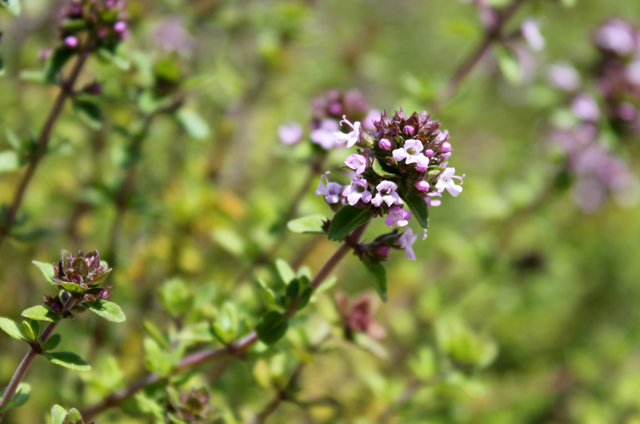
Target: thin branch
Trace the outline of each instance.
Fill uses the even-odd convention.
[[[211,361],[218,361],[229,358],[242,356],[259,340],[256,331],[252,332],[239,340],[223,348],[215,349],[208,349],[193,353],[184,357],[173,372],[178,373],[188,370]],[[88,421],[105,410],[118,405],[149,384],[161,381],[162,377],[153,373],[121,390],[110,395],[97,405],[93,406],[82,412],[82,416]],[[368,224],[368,222],[355,229],[340,247],[320,270],[309,284],[315,291],[330,274],[351,249],[357,244]],[[285,312],[290,316],[294,315],[298,300],[295,300]]]
[[[19,183],[10,206],[0,226],[0,247],[8,234],[14,222],[27,190],[39,164],[46,152],[51,133],[63,109],[67,99],[73,95],[75,84],[90,54],[90,50],[83,50],[80,54],[74,66],[68,79],[61,84],[60,91],[48,116],[35,147],[35,152],[24,175]]]
[[[30,351],[25,356],[15,372],[6,390],[4,395],[0,401],[0,409],[7,404],[10,399],[14,396],[19,385],[26,375],[35,358],[42,352],[39,343],[36,347],[40,349],[39,353],[33,345]],[[62,320],[61,318],[58,322],[52,322],[47,325],[40,335],[40,338],[44,344],[48,340]],[[70,310],[76,304],[77,300],[72,296],[67,301],[64,306],[64,310]],[[1,422],[6,412],[5,410],[4,412],[0,412],[0,422]]]
[[[494,42],[501,41],[503,37],[502,33],[506,24],[520,8],[524,5],[527,0],[517,0],[511,4],[498,11],[489,8],[483,2],[479,2],[479,7],[485,23],[485,35],[483,40],[458,67],[442,91],[433,105],[434,109],[438,109],[457,92],[462,83],[485,55]]]
[[[302,372],[306,364],[302,362],[296,369],[283,389],[279,389],[274,399],[251,421],[251,424],[263,424],[267,419],[283,402],[292,400],[291,393],[293,391],[299,380]]]

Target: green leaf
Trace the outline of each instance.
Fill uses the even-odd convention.
[[[58,283],[58,287],[59,286],[70,292],[78,293],[82,293],[85,291],[78,285],[79,284],[63,282],[65,283]]]
[[[21,5],[19,0],[0,0],[0,6],[4,7],[4,8],[8,9],[9,12],[15,16],[19,16],[21,12]]]
[[[207,139],[211,134],[210,128],[206,121],[194,110],[182,107],[176,112],[175,117],[182,126],[188,135],[196,139]]]
[[[86,361],[76,354],[72,352],[47,352],[45,355],[49,361],[57,365],[74,370],[79,371],[90,371],[91,367]]]
[[[53,313],[50,309],[44,306],[35,306],[25,310],[20,314],[24,317],[40,321],[55,322],[59,322],[60,318],[57,314]]]
[[[429,225],[429,211],[425,199],[409,191],[401,191],[400,195],[407,205],[412,212],[414,217],[415,217],[423,228],[427,229]]]
[[[237,311],[234,305],[228,302],[221,307],[217,313],[212,327],[214,336],[222,343],[226,344],[232,341],[236,336],[239,321]]]
[[[148,333],[162,348],[167,349],[171,346],[167,339],[162,333],[154,324],[149,321],[144,321],[143,325],[145,329]]]
[[[122,47],[117,47],[114,51],[104,48],[100,48],[98,51],[98,57],[112,63],[121,70],[126,71],[130,70],[131,64],[128,58],[124,52]]]
[[[387,302],[388,298],[387,293],[387,275],[385,266],[381,263],[382,264],[374,264],[365,258],[362,262],[373,277],[372,283],[377,293],[383,302]]]
[[[22,321],[21,324],[22,332],[26,338],[30,341],[35,341],[36,336],[33,331],[33,330],[27,321]]]
[[[370,211],[366,209],[359,209],[350,205],[345,205],[334,215],[328,233],[329,240],[334,241],[340,240],[346,237],[354,230],[371,219],[372,215]]]
[[[51,419],[50,424],[63,424],[65,419],[67,415],[67,411],[62,407],[60,405],[56,405],[52,408],[51,413]]]
[[[268,304],[272,304],[274,305],[278,304],[277,301],[277,296],[275,292],[261,279],[258,278],[257,281],[263,290],[261,292],[263,293],[264,299]]]
[[[102,299],[91,303],[83,303],[82,305],[86,307],[93,312],[107,320],[114,323],[120,323],[125,322],[126,318],[122,310],[117,304]]]
[[[30,397],[31,389],[30,385],[25,383],[20,383],[16,391],[12,397],[3,408],[0,408],[0,412],[8,410],[12,408],[17,408],[24,405],[28,401]],[[0,393],[0,398],[2,398],[6,392],[7,386]]]
[[[80,413],[76,408],[71,408],[73,409],[70,409],[65,420],[65,424],[84,424],[83,418],[82,417]]]
[[[172,362],[169,357],[168,352],[161,348],[156,341],[150,338],[145,338],[143,344],[146,354],[145,361],[145,365],[148,370],[156,373],[162,376],[166,376],[170,374],[173,368]]]
[[[301,294],[297,305],[296,306],[296,311],[299,311],[305,308],[308,304],[313,294],[313,290],[312,287],[308,286],[303,290]]]
[[[100,108],[95,102],[84,100],[73,99],[73,108],[80,118],[84,122],[91,128],[95,130],[98,130],[102,128],[103,122],[102,113]]]
[[[7,172],[11,172],[16,170],[23,166],[25,162],[18,154],[18,153],[12,150],[8,150],[6,151],[0,152],[0,173]]]
[[[109,276],[112,271],[112,269],[108,269],[106,272],[91,280],[90,285],[91,286],[93,287],[98,286],[104,283],[105,281]]]
[[[293,300],[294,301],[297,298],[300,292],[300,283],[298,279],[294,279],[290,281],[291,282],[287,285],[286,292],[286,296],[288,301],[286,306],[289,306]]]
[[[575,6],[577,2],[577,0],[560,0],[561,5],[566,8],[571,8]]]
[[[31,262],[38,267],[47,281],[48,282],[53,285],[55,282],[54,278],[55,276],[54,268],[52,264],[34,261]]]
[[[372,165],[372,168],[377,175],[384,178],[399,178],[400,176],[390,172],[386,170],[384,166],[376,159],[374,157]]]
[[[288,222],[287,226],[289,230],[295,233],[312,234],[320,234],[324,235],[325,233],[323,229],[324,224],[328,219],[320,215],[313,215],[311,216],[305,217],[293,220]]]
[[[265,314],[259,321],[256,326],[256,332],[260,340],[267,345],[272,345],[279,341],[286,334],[288,327],[288,318],[286,315],[276,311],[270,311]]]
[[[48,61],[47,66],[45,70],[45,81],[51,84],[58,84],[58,78],[59,74],[67,62],[75,55],[76,51],[63,46],[56,49],[51,56]]]
[[[296,278],[296,274],[290,266],[285,260],[281,259],[277,259],[275,262],[276,269],[282,281],[288,286],[290,282]]]
[[[521,72],[521,67],[517,56],[515,52],[509,48],[501,44],[497,44],[493,47],[498,65],[502,74],[507,81],[513,84],[517,84],[521,82],[522,77]]]
[[[53,350],[58,347],[59,343],[61,342],[62,338],[60,334],[53,334],[42,347],[45,351],[49,351]]]
[[[167,280],[158,290],[158,295],[160,302],[167,312],[173,317],[178,318],[188,313],[192,306],[192,296],[188,286],[184,281],[178,278]]]
[[[20,340],[27,340],[26,336],[23,333],[22,328],[19,324],[12,320],[6,318],[0,317],[0,329],[15,339]]]
[[[29,323],[30,326],[35,336],[38,337],[40,334],[40,325],[38,321],[33,319],[31,319]]]

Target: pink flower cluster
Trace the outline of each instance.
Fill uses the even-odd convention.
[[[356,147],[357,152],[348,156],[345,161],[346,166],[356,172],[350,184],[344,186],[328,180],[326,173],[320,181],[315,195],[323,195],[332,209],[337,210],[346,205],[369,210],[376,216],[386,216],[385,223],[390,227],[403,227],[408,225],[412,212],[403,208],[407,198],[421,198],[429,206],[439,206],[442,194],[445,190],[455,197],[462,192],[462,176],[455,175],[455,168],[448,168],[447,164],[452,152],[448,131],[441,131],[439,121],[432,120],[428,112],[414,113],[409,117],[400,109],[390,119],[384,111],[379,119],[373,120],[373,130],[367,133],[360,122],[350,122],[345,117],[340,122],[348,132],[334,132],[335,143],[346,144],[347,148]],[[391,247],[404,249],[410,259],[416,259],[410,247],[418,236],[407,229],[403,234],[390,240]]]
[[[65,5],[61,13],[60,37],[65,47],[72,50],[81,48],[90,50],[105,49],[113,51],[118,44],[129,37],[129,29],[127,21],[128,16],[124,11],[126,0],[70,0]]]

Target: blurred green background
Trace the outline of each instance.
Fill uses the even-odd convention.
[[[26,380],[33,388],[31,403],[6,418],[6,423],[40,423],[53,403],[80,407],[92,404],[106,392],[94,381],[115,359],[122,373],[115,385],[144,375],[142,340],[144,319],[164,329],[173,325],[157,300],[156,291],[169,278],[181,278],[197,293],[209,293],[211,314],[229,299],[254,323],[262,308],[253,275],[271,276],[272,264],[262,264],[243,274],[257,256],[278,241],[277,225],[308,175],[309,143],[285,147],[277,137],[277,127],[289,119],[306,126],[311,117],[310,100],[332,88],[361,90],[375,109],[427,110],[450,131],[454,154],[449,164],[466,177],[463,192],[456,200],[445,193],[442,206],[432,209],[428,240],[415,243],[417,262],[408,262],[401,251],[392,253],[389,263],[389,302],[378,306],[375,317],[388,331],[386,338],[357,346],[335,341],[339,348],[313,358],[301,380],[302,397],[310,399],[330,395],[345,407],[337,418],[328,407],[304,408],[285,403],[269,421],[275,423],[640,423],[640,216],[636,205],[624,207],[610,199],[596,211],[585,214],[576,203],[572,188],[557,186],[558,161],[545,142],[554,117],[567,108],[567,99],[545,82],[545,66],[560,60],[569,61],[586,76],[598,53],[591,41],[595,28],[611,15],[640,21],[640,1],[579,0],[569,9],[553,1],[529,1],[506,25],[516,30],[526,17],[538,18],[547,47],[534,53],[530,78],[515,85],[503,80],[489,54],[437,112],[433,100],[458,65],[484,37],[475,6],[452,0],[308,1],[129,0],[133,37],[125,43],[133,64],[129,72],[92,60],[81,81],[102,81],[104,125],[99,132],[88,127],[67,107],[54,132],[56,149],[49,153],[39,168],[21,210],[29,219],[20,227],[20,239],[6,242],[0,250],[0,315],[14,318],[52,292],[29,261],[54,262],[61,250],[98,250],[114,262],[114,300],[123,307],[128,319],[124,325],[107,325],[86,314],[60,327],[64,346],[80,353],[95,367],[91,375],[81,375],[37,361]],[[51,46],[60,1],[26,0],[21,18],[0,15],[4,35],[0,49],[7,73],[0,80],[0,129],[37,135],[58,89],[19,80],[20,70],[39,68],[38,49]],[[112,229],[118,213],[109,192],[123,178],[128,139],[124,129],[139,127],[142,115],[136,95],[149,83],[144,64],[167,57],[193,78],[181,91],[186,105],[205,119],[210,131],[194,138],[169,114],[155,118],[136,164],[135,197],[123,215],[121,236],[113,244]],[[213,390],[213,404],[227,411],[227,422],[246,422],[272,398],[272,390],[257,383],[264,365],[236,360],[217,378],[213,364],[195,379]],[[351,256],[337,270],[338,284],[318,298],[298,324],[312,331],[338,320],[332,293],[338,290],[354,295],[370,289],[367,273]],[[309,245],[312,236],[289,234],[276,255],[291,261],[308,248],[303,262],[315,273],[337,247],[324,239]],[[0,335],[0,385],[9,380],[24,353],[25,345]],[[295,216],[331,213],[321,198],[314,198],[315,177]],[[23,170],[0,173],[0,202],[9,202]],[[616,151],[637,173],[640,144],[636,135]],[[100,416],[99,424],[149,422],[115,410]],[[325,167],[338,181],[348,181],[338,170],[345,150],[332,151]],[[177,53],[171,53],[159,31],[169,26],[180,33]],[[452,357],[472,366],[444,372],[442,357]],[[369,239],[380,233],[384,224],[378,221],[366,232]],[[278,377],[278,365],[271,362],[269,372]],[[286,352],[295,342],[284,340],[281,349]],[[10,144],[0,136],[0,152]]]

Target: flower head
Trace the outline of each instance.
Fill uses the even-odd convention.
[[[335,140],[334,133],[339,129],[339,125],[337,121],[332,119],[323,119],[320,123],[318,128],[312,131],[310,137],[311,141],[319,145],[326,150],[328,150],[335,147]]]
[[[299,123],[295,122],[288,122],[278,127],[278,134],[282,142],[283,143],[289,145],[297,143],[301,140],[303,135],[303,131],[302,127]]]

